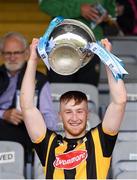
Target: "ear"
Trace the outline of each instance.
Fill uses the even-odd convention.
[[[58,113],[59,121],[63,122],[62,121],[62,116],[60,110]]]
[[[30,55],[30,51],[28,47],[25,51],[25,59],[28,60]]]
[[[88,110],[87,113],[87,120],[89,120],[91,112]]]

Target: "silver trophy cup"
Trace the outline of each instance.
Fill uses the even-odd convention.
[[[72,19],[65,19],[63,22],[56,26],[50,35],[49,39],[53,38],[52,39],[54,44],[54,46],[48,55],[49,60],[49,64],[53,71],[54,71],[59,74],[64,75],[70,75],[74,73],[87,64],[92,59],[94,55],[91,51],[84,47],[88,46],[88,43],[95,42],[95,38],[93,33],[89,27],[83,23],[79,21]]]

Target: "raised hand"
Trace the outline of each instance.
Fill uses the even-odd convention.
[[[82,5],[81,6],[81,16],[88,20],[95,21],[99,18],[99,13],[98,12],[95,8],[95,7],[90,4],[84,4]]]

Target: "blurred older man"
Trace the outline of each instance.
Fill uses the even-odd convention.
[[[29,48],[28,43],[24,36],[17,32],[10,32],[5,34],[0,43],[1,50],[1,54],[4,64],[0,66],[0,140],[6,140],[20,142],[24,147],[26,151],[31,151],[32,147],[32,144],[29,137],[23,122],[23,118],[19,103],[19,98],[20,88],[26,67],[26,63],[29,56]],[[57,118],[55,112],[53,111],[51,97],[50,93],[49,84],[45,75],[37,71],[35,79],[36,83],[35,94],[35,104],[39,109],[43,115],[44,119],[46,119],[46,123],[51,130],[56,130],[57,126]],[[29,83],[28,86],[29,89]]]

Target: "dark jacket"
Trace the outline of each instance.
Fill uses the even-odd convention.
[[[9,79],[6,68],[4,65],[1,65],[0,68],[0,96],[2,96],[2,95],[6,90],[8,87],[9,83]],[[39,107],[39,97],[41,90],[43,86],[47,81],[47,79],[46,75],[45,75],[42,73],[37,71],[36,74],[36,85],[35,90],[37,90],[38,94],[38,98],[37,107]],[[26,63],[23,68],[21,70],[18,77],[17,83],[16,90],[20,90],[23,78],[26,68]],[[13,100],[12,105],[8,108],[12,108],[16,107],[16,91],[15,91]],[[29,89],[29,86],[28,87]]]

